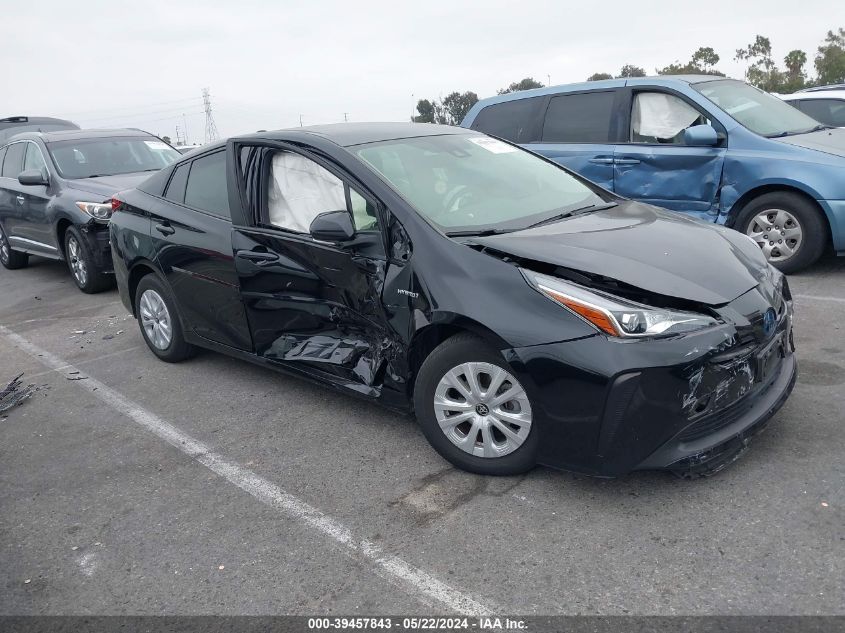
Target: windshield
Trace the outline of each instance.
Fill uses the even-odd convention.
[[[447,233],[454,232],[521,229],[544,219],[592,205],[601,205],[606,202],[590,188],[562,169],[526,151],[484,135],[459,134],[401,139],[362,145],[352,150],[385,179],[421,214]]]
[[[70,179],[86,178],[158,170],[170,164],[180,157],[179,153],[164,142],[152,137],[108,137],[106,138],[82,139],[54,142],[47,145],[60,176]]]
[[[772,137],[806,133],[816,128],[819,123],[776,97],[742,82],[733,80],[722,80],[693,84],[695,89],[748,129],[763,136]]]

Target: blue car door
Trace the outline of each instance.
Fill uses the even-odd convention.
[[[617,90],[607,89],[587,92],[564,93],[552,96],[547,106],[540,136],[540,141],[523,145],[528,149],[551,159],[609,190],[614,190],[614,154],[616,135],[613,123]]]
[[[616,145],[613,154],[614,189],[619,195],[674,210],[693,214],[708,220],[715,220],[718,209],[717,201],[727,143],[724,129],[701,108],[678,93],[663,88],[637,87],[636,91],[628,89],[625,109],[627,134],[625,141]],[[716,129],[718,140],[715,146],[689,146],[685,144],[684,131],[694,125],[711,125]]]

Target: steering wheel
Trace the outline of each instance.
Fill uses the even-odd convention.
[[[448,192],[444,197],[444,211],[441,215],[450,214],[460,210],[463,201],[467,199],[471,199],[473,195],[472,191],[465,185],[457,185]]]

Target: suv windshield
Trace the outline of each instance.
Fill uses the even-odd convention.
[[[561,168],[526,151],[488,136],[460,134],[400,139],[363,145],[352,150],[387,181],[421,214],[447,233],[518,230],[544,220],[596,205],[603,205],[606,201],[585,184]]]
[[[806,133],[818,128],[818,122],[778,98],[740,81],[732,80],[720,80],[692,85],[695,89],[748,129],[760,135],[770,137],[783,136]]]
[[[158,170],[170,164],[182,155],[162,141],[154,137],[105,137],[107,138],[79,139],[55,142],[46,144],[61,177],[71,179],[86,178]]]

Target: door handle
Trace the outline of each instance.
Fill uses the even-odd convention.
[[[620,165],[631,165],[640,164],[641,160],[630,158],[615,158],[615,164]]]
[[[266,265],[278,261],[279,257],[276,253],[255,251],[251,250],[240,250],[236,252],[236,257],[250,261],[259,266]]]
[[[614,158],[610,157],[597,157],[595,158],[589,159],[589,162],[593,164],[606,165],[612,165],[614,162]]]
[[[175,234],[175,229],[168,223],[160,223],[155,225],[155,229],[160,233],[165,236]]]
[[[16,199],[19,204],[24,204],[25,200],[24,196],[20,195],[18,195],[17,194]]]

